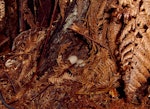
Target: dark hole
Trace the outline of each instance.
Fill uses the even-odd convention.
[[[139,44],[135,43],[135,47],[136,46]]]
[[[145,33],[148,28],[148,26],[146,25],[144,25]]]
[[[119,4],[119,2],[118,0],[116,4]]]
[[[72,75],[72,72],[68,69],[67,68],[67,73],[70,75]]]
[[[135,29],[132,29],[133,32],[135,32]]]
[[[130,6],[126,5],[121,6],[124,8],[128,8]]]
[[[138,38],[142,38],[143,36],[138,32],[136,36]]]
[[[121,78],[119,81],[120,85],[121,86],[117,88],[117,90],[120,96],[118,97],[120,98],[124,98],[126,96],[124,90],[125,85],[124,87],[124,82]]]
[[[143,3],[143,0],[141,0],[139,4],[139,7],[141,7]]]
[[[129,62],[128,65],[131,65],[131,62]]]

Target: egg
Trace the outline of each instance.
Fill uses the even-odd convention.
[[[78,67],[79,66],[80,67],[84,67],[85,65],[84,61],[82,59],[78,59],[76,63]]]
[[[78,57],[74,55],[72,55],[68,57],[68,61],[69,60],[71,64],[73,64],[77,63],[78,59]]]

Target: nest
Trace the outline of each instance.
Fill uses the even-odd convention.
[[[58,0],[40,3],[37,1],[32,4],[27,0],[26,0],[21,4],[20,21],[22,22],[20,25],[20,33],[13,39],[12,46],[10,40],[14,35],[12,37],[6,38],[0,43],[0,48],[1,46],[9,43],[11,45],[10,49],[6,53],[2,52],[0,59],[0,108],[5,109],[32,109],[67,109],[65,108],[74,109],[80,109],[82,108],[87,109],[92,108],[96,109],[107,108],[134,108],[135,106],[138,108],[147,108],[149,105],[149,71],[150,67],[149,65],[150,61],[149,54],[149,33],[150,35],[149,26],[149,1],[136,0],[108,0]],[[51,3],[54,5],[49,13],[47,11],[47,17],[40,11],[45,9],[44,4],[47,8]],[[1,34],[5,33],[8,28],[3,25]],[[40,10],[34,10],[34,15],[31,6],[36,6],[34,7]],[[5,2],[1,0],[0,3],[5,8]],[[1,21],[4,22],[5,14],[1,17]],[[50,22],[42,20],[50,18]],[[6,12],[2,8],[0,11]],[[23,28],[28,27],[28,30]],[[25,19],[27,24],[24,23]]]

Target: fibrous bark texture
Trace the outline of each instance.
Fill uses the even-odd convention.
[[[0,102],[0,108],[5,109],[85,109],[102,109],[106,108],[111,109],[133,108],[145,109],[149,108],[150,100],[149,102],[150,92],[149,82],[150,60],[149,56],[150,54],[150,31],[149,27],[150,11],[150,0],[17,0],[19,1],[14,0],[11,2],[8,0],[0,0]]]

